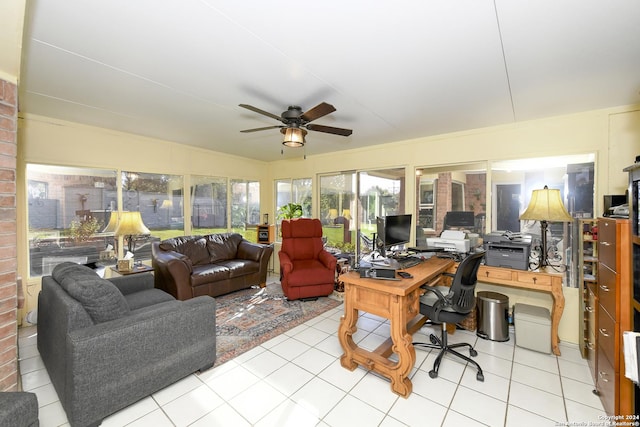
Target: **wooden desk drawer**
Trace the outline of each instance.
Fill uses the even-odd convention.
[[[598,290],[597,294],[600,305],[608,312],[610,316],[616,318],[616,308],[617,300],[616,296],[617,278],[616,273],[606,266],[600,263],[599,269]]]
[[[598,258],[600,262],[608,266],[615,271],[616,269],[616,246],[617,242],[616,235],[616,223],[615,219],[599,219],[598,224],[599,224],[598,233]]]
[[[521,271],[523,272],[518,272],[516,280],[519,282],[536,285],[551,285],[552,281],[551,276],[543,274],[539,274],[535,272],[527,272]]]
[[[512,270],[496,268],[487,267],[485,266],[481,266],[477,275],[477,279],[482,282],[482,278],[486,278],[504,280],[512,280]]]
[[[598,347],[600,347],[612,365],[615,366],[615,361],[617,356],[615,352],[616,346],[617,326],[614,320],[605,311],[601,311],[598,316],[597,337]],[[600,363],[600,359],[598,359],[598,363]]]

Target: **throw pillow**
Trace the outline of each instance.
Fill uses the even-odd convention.
[[[100,323],[117,319],[126,315],[130,312],[128,305],[124,296],[112,282],[100,278],[94,271],[87,267],[81,265],[70,263],[62,263],[55,267],[51,275],[69,295],[81,303],[87,312],[96,323]]]

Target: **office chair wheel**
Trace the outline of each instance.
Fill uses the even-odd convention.
[[[430,373],[429,374],[430,378],[434,379],[438,377],[438,372],[434,371],[436,370],[432,370],[428,372]]]
[[[469,352],[470,356],[475,357],[476,357],[478,353],[477,352],[475,349],[471,348],[470,348]]]
[[[484,377],[483,373],[479,372],[478,372],[476,376],[477,380],[477,381],[484,382]]]

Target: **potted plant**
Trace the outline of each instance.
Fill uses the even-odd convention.
[[[302,205],[294,203],[288,203],[280,208],[278,212],[278,219],[292,219],[302,217],[303,213]]]

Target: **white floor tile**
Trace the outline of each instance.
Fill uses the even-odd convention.
[[[452,382],[440,376],[436,378],[431,378],[428,373],[420,369],[412,378],[413,388],[413,392],[422,396],[443,406],[448,407],[452,400],[458,386],[457,382]]]
[[[255,427],[310,427],[319,425],[319,418],[302,405],[300,405],[289,399],[287,399],[255,424]],[[225,425],[221,423],[219,424],[210,424],[213,425]]]
[[[323,421],[333,427],[373,426],[377,426],[381,422],[385,415],[383,412],[353,396],[347,395],[324,417]]]
[[[310,346],[294,338],[290,338],[270,348],[270,352],[271,351],[275,353],[288,360],[292,360],[299,356],[310,348]]]
[[[537,369],[533,367],[514,362],[511,380],[548,392],[562,397],[562,390],[559,376],[543,370]]]
[[[319,418],[323,418],[347,393],[325,381],[317,377],[311,380],[290,397],[293,401],[302,406]]]
[[[352,388],[349,394],[386,413],[400,396],[390,392],[390,381],[373,373],[369,372]]]
[[[338,338],[336,333],[336,335],[330,336],[321,342],[316,345],[315,347],[335,357],[340,357],[344,352],[339,342]]]
[[[45,406],[49,404],[60,400],[54,388],[53,384],[50,383],[30,390],[32,392],[36,394],[38,402],[39,407]]]
[[[259,378],[264,378],[287,363],[287,360],[270,351],[264,351],[243,363],[242,367],[258,377]]]
[[[153,394],[154,400],[161,406],[203,385],[203,381],[194,375],[190,375]]]
[[[232,407],[252,424],[254,424],[277,406],[287,399],[284,395],[266,382],[260,381],[237,395],[228,402]]]
[[[561,377],[565,377],[591,385],[593,385],[593,378],[590,371],[589,366],[585,363],[578,362],[566,360],[559,358],[558,361],[560,373]]]
[[[199,427],[222,426],[247,427],[252,425],[234,409],[227,403],[225,403],[203,416],[189,426],[190,427]]]
[[[297,334],[293,335],[294,338],[310,346],[314,346],[328,337],[330,334],[314,327],[307,327],[306,329]]]
[[[557,359],[556,355],[542,353],[516,346],[513,358],[514,362],[529,366],[558,375],[559,371]]]
[[[463,415],[450,409],[447,413],[442,427],[462,427],[460,426],[469,427],[479,427],[486,425]]]
[[[115,427],[124,426],[141,418],[160,408],[153,398],[147,397],[105,418],[102,424],[103,427]]]
[[[533,413],[512,405],[509,405],[507,409],[507,417],[505,427],[517,427],[540,426],[550,426],[561,425],[550,419]]]
[[[444,420],[447,408],[417,394],[413,394],[406,399],[402,398],[396,400],[389,412],[388,415],[408,426],[440,426]]]
[[[164,412],[160,409],[157,409],[147,414],[136,420],[126,425],[128,427],[173,427],[174,425]]]
[[[252,385],[259,381],[259,378],[245,369],[241,366],[238,366],[233,369],[228,371],[221,375],[206,381],[205,382],[209,387],[225,400],[229,400]]]
[[[24,391],[30,391],[34,389],[42,386],[51,383],[51,380],[46,369],[42,369],[30,372],[21,375],[22,382],[22,386]]]
[[[502,401],[507,402],[510,384],[509,380],[503,377],[494,374],[490,372],[484,372],[484,381],[478,381],[476,376],[477,372],[476,368],[471,365],[467,365],[460,384],[468,388],[487,395]]]
[[[289,362],[263,380],[285,395],[290,396],[301,388],[305,384],[312,379],[314,374],[292,362]]]
[[[323,370],[335,361],[335,357],[323,351],[316,348],[311,348],[293,360],[295,364],[314,374],[317,374]]]
[[[554,394],[550,393],[516,382],[512,382],[509,397],[509,404],[557,422],[566,422],[566,417],[563,398]]]
[[[163,406],[163,409],[172,422],[178,427],[186,426],[194,422],[224,403],[223,399],[205,385],[203,385],[185,394]]]
[[[607,419],[607,415],[605,411],[601,409],[599,409],[576,402],[568,400],[566,404],[567,415],[569,423],[575,425],[598,425],[602,423],[602,421]]]
[[[367,373],[366,370],[358,366],[352,372],[342,366],[339,358],[338,358],[324,370],[318,374],[318,377],[339,388],[346,392],[350,391]]]
[[[59,401],[57,401],[47,405],[39,408],[39,412],[38,416],[39,420],[39,427],[58,427],[63,425],[68,422],[66,414]]]
[[[561,380],[566,404],[570,401],[579,403],[583,405],[586,405],[598,411],[605,412],[601,401],[599,397],[593,393],[594,387],[593,385],[588,384],[565,377],[561,377]]]
[[[504,424],[507,404],[503,401],[494,398],[482,393],[470,389],[463,386],[459,386],[456,392],[450,407],[453,410],[472,419],[490,426],[498,426]]]

